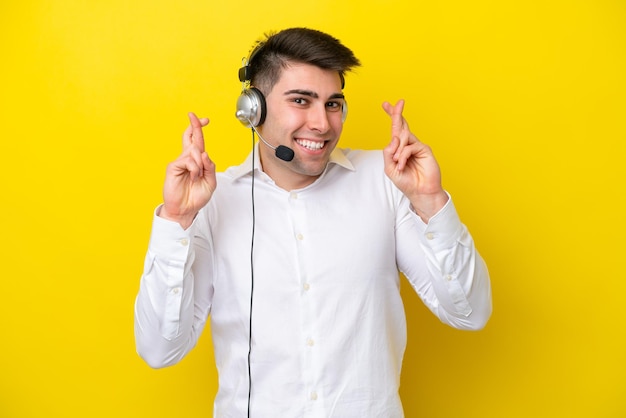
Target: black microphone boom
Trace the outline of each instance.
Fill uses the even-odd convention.
[[[252,128],[256,133],[259,137],[262,142],[271,149],[276,151],[275,152],[276,157],[284,161],[289,162],[293,159],[295,154],[293,150],[287,146],[281,145],[275,147],[269,144],[259,133],[253,125]]]
[[[276,157],[287,162],[293,160],[294,156],[294,152],[291,148],[281,145],[280,145],[275,149],[275,153]]]

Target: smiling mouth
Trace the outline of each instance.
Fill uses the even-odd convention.
[[[326,142],[324,141],[317,141],[303,140],[299,139],[295,141],[301,146],[310,150],[311,150],[315,151],[320,150],[325,147]]]

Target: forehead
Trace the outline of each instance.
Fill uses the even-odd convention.
[[[314,91],[323,96],[341,92],[341,79],[338,71],[334,70],[324,69],[310,64],[289,62],[282,68],[280,76],[272,91],[278,91],[280,92],[292,89],[304,89]]]

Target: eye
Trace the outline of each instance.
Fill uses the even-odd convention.
[[[331,101],[326,103],[326,107],[330,110],[333,111],[340,110],[342,107],[342,103],[340,102],[335,101]]]
[[[301,97],[297,97],[293,99],[293,102],[300,105],[305,105],[309,102],[308,101],[306,98]]]

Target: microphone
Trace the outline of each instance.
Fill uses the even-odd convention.
[[[275,147],[269,144],[261,135],[254,126],[251,126],[254,131],[258,136],[263,143],[271,149],[276,151],[275,152],[276,157],[284,161],[289,162],[293,159],[295,154],[293,150],[287,146],[281,145]]]

